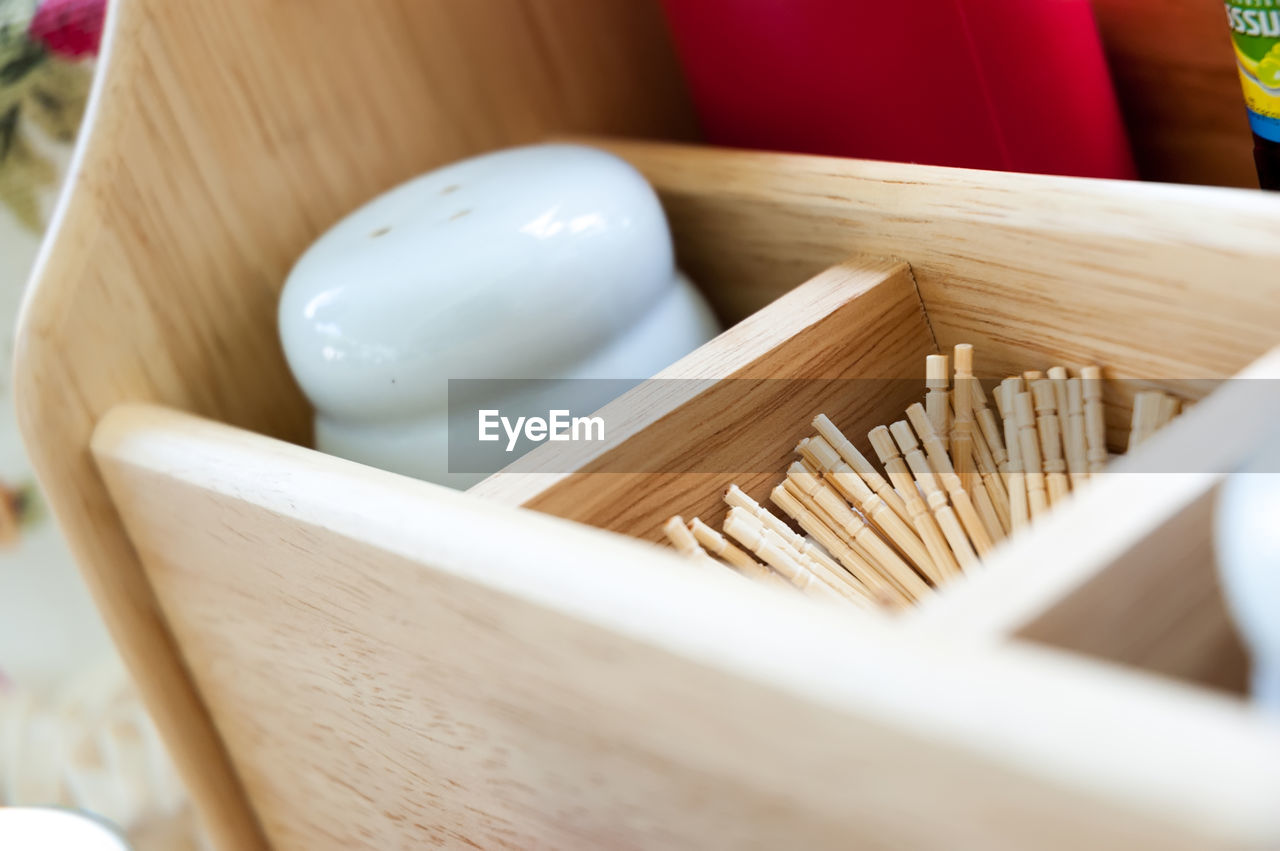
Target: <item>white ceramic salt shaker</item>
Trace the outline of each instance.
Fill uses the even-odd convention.
[[[550,144],[509,149],[458,162],[395,187],[337,223],[303,254],[288,277],[279,306],[280,333],[289,366],[316,410],[316,440],[319,450],[428,480],[465,488],[481,477],[447,473],[447,380],[469,378],[648,378],[717,334],[716,321],[696,288],[675,270],[672,239],[656,193],[633,167],[611,154],[585,146]],[[484,399],[484,406],[502,410],[504,398]]]
[[[71,851],[130,851],[120,834],[103,822],[88,814],[48,807],[7,806],[0,808],[0,847],[10,851],[49,851],[53,849],[67,849]]]
[[[1280,713],[1280,443],[1272,443],[1243,470],[1228,477],[1222,489],[1216,513],[1216,546],[1221,582],[1227,602],[1252,657],[1252,690],[1256,702],[1267,710]]]

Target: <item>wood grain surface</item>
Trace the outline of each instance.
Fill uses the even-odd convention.
[[[1195,380],[1232,376],[1280,341],[1280,280],[1273,272],[1280,260],[1280,196],[1231,189],[1140,184],[934,168],[816,157],[771,155],[632,142],[603,143],[638,166],[660,191],[675,230],[681,263],[708,292],[722,314],[732,319],[755,311],[798,283],[797,276],[836,263],[851,253],[908,260],[939,347],[971,342],[978,352],[975,373],[986,380],[1060,364],[1075,370],[1090,364],[1103,365],[1106,379],[1152,380],[1191,399],[1203,391]],[[1121,446],[1128,427],[1133,382],[1106,382],[1111,441]]]
[[[601,410],[611,438],[606,445],[577,444],[587,450],[572,455],[549,443],[472,489],[472,495],[535,509],[600,527],[658,541],[663,521],[675,514],[700,517],[718,528],[726,510],[721,497],[728,486],[735,483],[762,504],[794,456],[794,445],[812,433],[811,418],[825,412],[862,445],[869,429],[906,409],[917,388],[912,376],[936,348],[908,267],[900,261],[855,257],[829,269]]]
[[[1170,848],[1265,847],[1280,840],[1280,731],[1234,701],[1027,647],[920,641],[891,620],[825,606],[721,572],[707,572],[644,543],[363,467],[234,428],[149,405],[115,409],[98,428],[93,446],[117,504],[273,846],[284,851],[356,847],[615,848]]]
[[[1052,607],[1017,630],[1020,637],[1247,696],[1250,662],[1225,604],[1217,576],[1213,529],[1218,490],[1212,487]]]
[[[1236,373],[1280,340],[1280,283],[1273,271],[1280,259],[1280,196],[1232,189],[1142,184],[936,168],[796,155],[785,156],[674,145],[602,141],[637,166],[659,190],[675,230],[681,263],[707,290],[728,319],[748,315],[813,274],[852,254],[901,258],[909,262],[940,347],[972,342],[978,351],[975,373],[984,379],[1052,365],[1105,364],[1108,377],[1171,379],[1223,377]]]
[[[218,847],[242,851],[262,845],[252,817],[88,454],[89,431],[104,412],[120,400],[159,400],[289,440],[308,440],[311,413],[285,367],[276,332],[276,298],[291,263],[325,227],[378,192],[440,163],[487,149],[539,139],[552,132],[593,132],[688,138],[694,125],[656,3],[629,0],[322,0],[315,2],[121,0],[111,3],[102,58],[77,159],[34,274],[17,337],[15,401],[32,462],[95,597]]]
[[[278,680],[303,702],[324,667],[287,670],[300,645],[278,644],[279,656],[245,655],[238,666],[225,663],[218,607],[247,605],[239,625],[258,636],[292,586],[276,570],[310,537],[333,546],[334,557],[298,556],[314,583],[339,583],[351,564],[379,549],[369,539],[351,549],[329,536],[320,515],[273,526],[278,513],[228,491],[209,502],[188,502],[172,466],[133,482],[146,494],[128,497],[135,539],[167,574],[245,580],[275,576],[256,609],[229,584],[205,598],[176,583],[158,599],[87,450],[94,425],[116,403],[149,399],[293,442],[308,439],[309,412],[286,370],[275,334],[275,301],[289,264],[322,229],[373,194],[427,168],[470,153],[556,134],[601,133],[688,139],[695,128],[655,3],[628,0],[412,0],[206,3],[124,0],[114,3],[85,135],[24,307],[18,337],[15,396],[32,461],[92,589],[220,849],[262,847],[259,814],[274,839],[298,848],[307,836],[341,835],[335,810],[309,809],[332,828],[306,827],[300,804],[254,756],[270,741],[262,727],[233,727],[263,708]],[[682,260],[726,318],[738,319],[852,254],[907,260],[938,345],[977,344],[979,374],[1099,361],[1119,376],[1173,379],[1231,374],[1275,343],[1280,314],[1274,270],[1280,255],[1280,202],[1255,194],[1068,180],[624,143],[616,147],[656,182],[672,219]],[[1246,800],[1230,802],[1196,786],[1213,771],[1166,779],[1121,766],[1106,790],[1127,801],[1147,783],[1176,785],[1174,822],[1199,814],[1222,836],[1275,837],[1274,826]],[[671,671],[619,639],[615,679],[591,664],[552,681],[604,715],[626,709],[592,689],[619,684],[634,661],[637,681],[658,689]],[[374,613],[402,598],[384,589],[357,620],[290,619],[298,641],[366,629],[340,650],[365,653],[385,641],[440,638],[428,632],[383,633]],[[604,632],[566,628],[498,598],[442,617],[465,636],[475,617],[510,618],[529,636],[544,628],[570,645],[613,647]],[[774,823],[758,835],[826,839],[853,828],[844,797]],[[763,798],[681,787],[681,794],[708,795],[716,815],[685,823],[688,831],[732,824],[746,801],[777,807],[776,778]],[[495,710],[493,693],[477,690],[457,703],[524,742],[543,722],[510,726],[520,703]],[[657,762],[633,776],[655,808],[607,810],[621,825],[671,806],[658,781]],[[1100,814],[1098,837],[1167,837],[1167,827]],[[904,360],[924,341],[923,322],[902,299],[880,305],[907,323],[898,345]],[[465,809],[466,797],[441,796],[437,813],[463,837],[483,815]],[[717,778],[737,776],[741,736],[719,747],[703,768]],[[1047,794],[1027,805],[1078,838],[1076,822]],[[480,680],[519,678],[503,661],[516,644],[498,642]],[[814,706],[796,717],[822,734],[850,721]],[[760,764],[786,778],[806,767],[779,749]],[[1257,745],[1231,711],[1208,727]],[[355,822],[372,831],[377,800],[403,801],[381,786]],[[389,561],[390,581],[418,582],[420,564]],[[220,734],[228,734],[257,810],[249,805]],[[401,686],[434,687],[445,680],[410,667]],[[1019,800],[1019,782],[994,780],[992,800]],[[1173,711],[1188,738],[1202,711],[1177,704]],[[426,596],[447,600],[471,587],[443,579]],[[416,753],[421,759],[445,760],[462,739]],[[705,669],[679,667],[673,683],[703,682]],[[510,776],[535,789],[538,760]],[[546,752],[547,758],[588,752],[582,741]],[[226,527],[242,520],[259,531],[240,541]],[[688,685],[689,707],[706,709],[700,686]],[[1264,772],[1240,788],[1275,790]],[[769,718],[794,707],[760,698]],[[252,699],[236,688],[238,676],[262,693]],[[693,721],[673,741],[697,743]],[[811,774],[834,784],[835,762]],[[568,838],[541,820],[538,837]],[[334,748],[334,737],[314,727],[320,746]],[[403,811],[388,805],[381,817],[392,824]],[[1164,697],[1158,686],[1120,686]],[[300,726],[290,715],[271,732]],[[480,801],[508,799],[490,788]]]
[[[1014,540],[966,582],[950,586],[908,617],[920,628],[953,641],[1015,635],[1217,688],[1242,690],[1245,659],[1218,587],[1213,551],[1213,517],[1217,489],[1226,473],[1237,468],[1259,447],[1273,438],[1272,429],[1280,413],[1280,347],[1167,426],[1089,487],[1082,496],[1059,508],[1031,534]]]

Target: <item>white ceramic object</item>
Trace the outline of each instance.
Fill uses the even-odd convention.
[[[1216,544],[1220,575],[1224,592],[1241,634],[1251,653],[1253,668],[1252,684],[1255,700],[1266,709],[1280,713],[1280,444],[1274,444],[1252,461],[1246,470],[1231,475],[1223,486],[1216,516]]]
[[[455,163],[397,186],[340,221],[304,253],[286,281],[279,308],[280,332],[289,366],[316,410],[316,444],[323,451],[455,487],[469,486],[480,477],[447,473],[447,381],[468,378],[647,378],[712,338],[719,328],[699,292],[675,269],[672,241],[660,202],[644,178],[626,162],[601,150],[575,145],[539,145],[500,151]],[[501,410],[512,399],[492,398],[481,405]]]
[[[51,808],[0,808],[0,847],[10,851],[129,851],[128,846],[117,832],[89,816],[70,811]]]

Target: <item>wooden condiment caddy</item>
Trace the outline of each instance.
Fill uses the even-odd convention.
[[[32,458],[102,609],[220,849],[310,849],[472,843],[485,847],[1257,847],[1280,842],[1280,724],[1254,715],[1240,696],[1244,662],[1216,590],[1210,544],[1213,495],[1224,472],[1262,442],[1277,413],[1237,381],[1206,397],[1194,379],[1280,375],[1280,200],[1252,193],[985,173],[636,142],[600,142],[641,169],[664,198],[683,265],[734,327],[662,375],[704,380],[641,385],[626,402],[627,417],[575,473],[540,468],[541,450],[463,495],[307,450],[307,411],[275,341],[274,301],[290,262],[329,222],[380,189],[464,153],[571,131],[687,138],[692,126],[655,9],[644,3],[517,4],[524,17],[478,3],[267,3],[184,4],[124,0],[115,4],[89,129],[22,314],[16,393]],[[727,480],[764,504],[814,412],[825,411],[852,435],[898,418],[917,395],[921,362],[972,342],[991,377],[1090,363],[1198,403],[1139,447],[1131,474],[1110,476],[998,548],[983,566],[896,620],[826,607],[722,571],[703,571],[652,545],[673,513],[721,528]],[[1102,434],[1118,449],[1132,425],[1129,397],[1071,402],[1092,463]],[[827,398],[834,381],[761,381],[750,406],[725,406],[724,378],[881,378],[882,392]],[[756,473],[706,473],[729,448]],[[609,474],[637,456],[677,472]],[[1152,473],[1177,468],[1192,453],[1206,472]]]

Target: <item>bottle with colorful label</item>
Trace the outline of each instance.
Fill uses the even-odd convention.
[[[1232,36],[1238,67],[1255,143],[1255,160],[1262,189],[1280,189],[1280,0],[1226,0],[1225,7]]]

